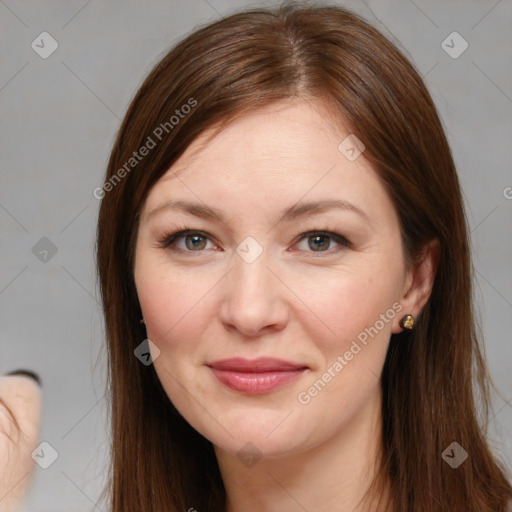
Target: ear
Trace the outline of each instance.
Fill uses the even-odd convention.
[[[411,265],[407,272],[403,290],[403,294],[399,302],[404,307],[393,321],[392,333],[396,334],[402,332],[403,330],[399,323],[401,318],[405,315],[410,314],[416,319],[420,314],[423,308],[431,294],[440,257],[440,245],[438,239],[433,239],[425,245],[416,261]]]

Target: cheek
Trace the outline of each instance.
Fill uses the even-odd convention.
[[[397,301],[397,283],[400,279],[399,274],[380,277],[370,272],[363,274],[352,274],[323,285],[324,294],[319,291],[309,299],[320,319],[316,319],[308,324],[306,337],[313,341],[312,351],[319,363],[299,391],[296,397],[300,410],[308,414],[322,430],[327,417],[331,428],[335,430],[346,423],[374,399],[379,388],[379,378],[386,356],[393,321],[399,313],[401,306]]]
[[[383,338],[389,338],[393,319],[396,315],[398,293],[399,273],[396,269],[384,273],[380,271],[380,265],[371,265],[369,261],[367,266],[356,271],[318,276],[313,287],[309,279],[304,278],[301,282],[303,287],[298,288],[297,295],[303,299],[310,311],[306,310],[307,315],[302,315],[303,319],[310,318],[307,324],[311,339],[321,340],[317,344],[323,345],[323,349],[341,350],[359,336],[362,341],[369,328],[375,337],[374,328],[375,326]]]
[[[340,345],[340,341],[349,342],[377,322],[382,314],[389,310],[395,300],[399,277],[397,269],[387,267],[385,272],[383,261],[376,262],[369,261],[357,269],[334,271],[311,269],[305,273],[288,269],[284,271],[285,282],[293,283],[293,293],[289,296],[280,298],[292,312],[290,318],[310,334],[311,340],[324,340],[317,343]],[[190,351],[210,327],[223,300],[230,301],[229,296],[222,296],[222,281],[216,272],[198,272],[191,269],[171,269],[155,262],[143,262],[147,265],[136,273],[137,292],[148,330],[148,337],[161,348],[172,347],[179,351],[183,343]]]
[[[210,298],[208,292],[215,284],[216,280],[201,278],[191,272],[181,270],[175,271],[164,270],[160,271],[158,266],[148,266],[153,270],[136,273],[137,293],[146,324],[148,338],[159,347],[161,351],[178,351],[185,350],[191,353],[205,331],[209,316],[207,311]]]

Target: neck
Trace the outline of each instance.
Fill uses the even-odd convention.
[[[215,447],[218,462],[226,491],[226,512],[259,512],[263,510],[285,510],[291,512],[302,512],[312,510],[319,512],[363,512],[368,510],[379,512],[375,504],[379,497],[369,491],[369,487],[376,473],[376,468],[381,452],[381,398],[377,395],[372,403],[368,403],[355,419],[341,431],[321,444],[305,452],[298,447],[295,453],[278,458],[269,459],[263,458],[251,467],[243,467],[235,455],[223,451]]]

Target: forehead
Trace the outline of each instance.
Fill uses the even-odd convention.
[[[329,112],[324,104],[317,102],[289,99],[253,111],[229,123],[222,131],[212,138],[214,126],[195,139],[185,152],[162,179],[173,179],[174,173],[185,171],[201,170],[206,161],[217,167],[216,162],[222,161],[224,165],[228,164],[243,170],[247,165],[251,169],[263,171],[262,164],[275,176],[283,165],[290,163],[298,170],[295,163],[304,158],[325,160],[337,155],[337,147],[343,134],[350,134],[341,123],[327,120]],[[245,171],[245,176],[249,178],[249,173]]]
[[[285,204],[296,203],[302,199],[310,201],[336,196],[358,203],[362,208],[380,205],[387,208],[385,190],[372,167],[363,154],[353,161],[348,160],[338,146],[350,133],[341,120],[334,121],[334,117],[325,105],[319,102],[292,100],[270,105],[247,114],[228,124],[222,131],[212,138],[212,130],[207,130],[193,141],[184,153],[158,181],[148,195],[144,208],[145,214],[158,206],[160,202],[172,199],[194,200],[221,208],[245,210],[251,204],[254,216],[264,203],[267,209],[276,203],[280,211]]]

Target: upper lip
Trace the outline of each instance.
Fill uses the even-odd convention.
[[[308,368],[306,365],[301,364],[279,359],[266,357],[251,360],[242,358],[233,358],[220,360],[209,363],[206,365],[219,370],[245,372],[250,373],[278,371],[291,371]]]

